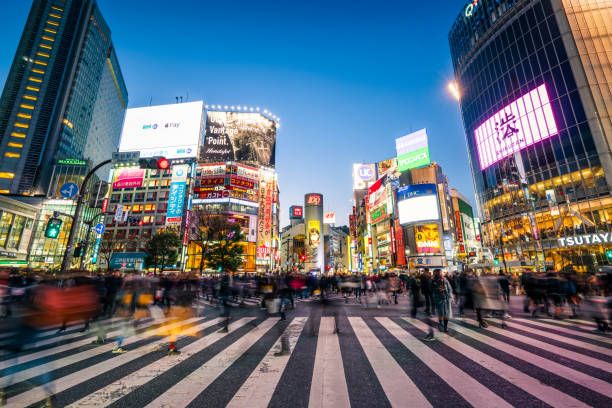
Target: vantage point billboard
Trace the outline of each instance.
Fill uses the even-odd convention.
[[[200,162],[210,163],[215,162],[233,161],[253,163],[266,166],[275,166],[276,123],[262,115],[258,113],[215,111],[207,111],[205,133],[199,156]]]

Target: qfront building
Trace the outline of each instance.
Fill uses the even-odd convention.
[[[482,226],[484,245],[493,248],[498,260],[504,260],[506,265],[541,270],[549,266],[560,270],[573,267],[580,271],[595,271],[598,265],[610,263],[606,251],[611,248],[610,231],[612,212],[612,166],[610,144],[612,136],[612,45],[611,6],[610,1],[568,0],[482,0],[467,2],[448,33],[470,162]]]

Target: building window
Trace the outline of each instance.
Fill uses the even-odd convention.
[[[136,193],[135,195],[134,202],[142,202],[144,201],[145,193]]]
[[[152,201],[156,200],[157,196],[157,192],[148,192],[146,197],[147,201]]]
[[[6,246],[8,248],[17,248],[21,240],[22,233],[25,225],[26,217],[17,215],[14,218],[13,224],[10,232]]]
[[[0,247],[5,247],[7,242],[7,238],[14,218],[14,214],[6,212],[3,212],[0,218]]]
[[[149,204],[145,205],[145,212],[154,212],[156,207],[155,204]]]
[[[112,194],[111,197],[111,203],[115,203],[119,202],[120,196],[120,194],[116,193],[117,194]]]
[[[133,205],[132,208],[132,213],[140,213],[142,211],[143,207],[144,206],[140,204],[138,205]]]
[[[122,202],[131,202],[132,200],[133,194],[131,193],[124,193],[122,197]]]

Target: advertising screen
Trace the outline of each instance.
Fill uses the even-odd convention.
[[[418,253],[440,253],[440,244],[439,233],[437,224],[427,224],[423,225],[415,226],[415,240]]]
[[[353,190],[362,190],[367,188],[372,183],[376,180],[376,170],[374,164],[353,164]]]
[[[134,188],[138,188],[142,187],[145,174],[145,170],[138,168],[120,168],[114,170],[113,176],[112,189]]]
[[[438,206],[438,201],[436,188],[436,184],[420,184],[401,187],[397,191],[398,208],[400,224],[404,225],[417,222],[439,220],[440,216]]]
[[[178,165],[172,167],[172,176],[169,195],[166,219],[166,225],[180,225],[182,220],[185,197],[187,174],[189,170],[189,165]]]
[[[426,129],[422,129],[420,130],[397,139],[396,140],[396,150],[398,155],[397,160],[398,170],[401,172],[411,169],[428,165],[430,163],[430,159],[428,145],[428,138]]]
[[[131,151],[139,151],[141,157],[163,156],[170,159],[196,157],[200,138],[203,112],[203,101],[194,102],[127,109],[124,121],[119,149],[120,152]]]
[[[336,222],[336,216],[335,212],[325,212],[324,215],[324,224],[335,224]]]
[[[385,160],[378,163],[377,162],[378,176],[380,178],[389,173],[393,173],[397,171],[398,170],[397,163],[397,159],[395,158],[390,158],[392,159]]]
[[[319,221],[315,220],[308,220],[308,245],[312,248],[316,248],[320,246],[321,240],[321,234],[320,225]]]
[[[474,133],[481,171],[503,159],[540,141],[556,135],[558,131],[545,84],[538,87],[525,94],[506,106],[477,127]]]
[[[368,188],[368,206],[370,210],[377,207],[386,202],[386,191],[384,183],[382,178],[378,180]]]
[[[201,162],[237,161],[250,162],[268,166],[275,166],[276,123],[257,113],[208,111],[204,138],[199,157]]]

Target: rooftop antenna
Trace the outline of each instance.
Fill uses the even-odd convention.
[[[178,105],[178,101],[179,97],[178,96],[174,97],[176,98],[176,102]]]
[[[184,102],[183,101],[183,96],[180,96],[180,103]]]

